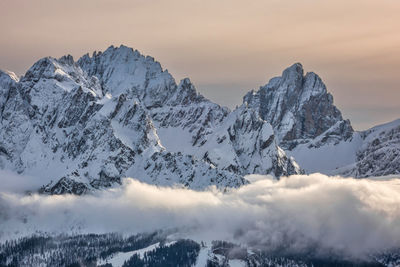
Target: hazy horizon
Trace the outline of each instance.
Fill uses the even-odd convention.
[[[240,104],[245,93],[267,83],[271,77],[279,76],[284,69],[296,62],[302,63],[306,72],[312,71],[320,75],[344,117],[350,119],[355,129],[362,130],[400,117],[400,82],[399,78],[400,68],[400,37],[398,33],[400,2],[386,0],[377,2],[369,0],[324,2],[316,3],[310,0],[290,1],[210,1],[121,1],[99,0],[59,2],[44,0],[33,1],[21,0],[13,1],[5,0],[0,2],[0,69],[14,71],[20,76],[38,59],[47,56],[59,57],[69,53],[76,59],[85,53],[105,50],[108,46],[124,44],[156,59],[178,80],[188,76],[200,92],[213,101],[232,108]]]

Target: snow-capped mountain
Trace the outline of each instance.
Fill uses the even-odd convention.
[[[171,75],[150,57],[146,57],[128,47],[122,46],[117,48],[111,47],[102,53],[94,53],[92,57],[85,55],[76,62],[70,55],[58,59],[44,58],[35,63],[19,81],[13,74],[2,72],[0,78],[1,131],[0,136],[0,167],[40,178],[45,185],[40,192],[56,194],[67,193],[82,194],[91,189],[107,187],[120,182],[121,177],[130,176],[145,182],[162,185],[181,184],[198,190],[213,185],[221,188],[237,187],[248,182],[242,176],[251,173],[272,174],[278,177],[302,172],[299,167],[277,144],[272,127],[255,112],[244,105],[233,112],[207,100],[197,92],[188,78],[177,84]]]
[[[272,78],[268,84],[262,87],[257,91],[252,91],[246,94],[243,101],[251,109],[257,111],[261,118],[271,123],[278,141],[279,146],[287,149],[287,154],[294,157],[299,164],[307,173],[318,172],[333,175],[338,174],[357,177],[380,176],[400,173],[400,119],[365,131],[354,131],[349,120],[344,120],[339,110],[334,106],[332,94],[328,93],[326,87],[319,76],[312,72],[305,74],[301,64],[297,63],[283,71],[282,77]]]
[[[242,105],[232,111],[212,102],[197,92],[190,80],[186,78],[177,83],[167,70],[151,57],[141,55],[138,51],[124,46],[116,47],[111,46],[105,52],[94,52],[92,56],[86,54],[75,62],[71,55],[57,59],[49,57],[39,60],[19,79],[14,73],[0,71],[0,168],[37,177],[44,183],[41,192],[54,194],[69,193],[82,194],[89,190],[112,186],[119,183],[122,177],[133,177],[144,182],[161,185],[173,185],[178,184],[199,190],[215,184],[218,188],[237,187],[249,182],[243,177],[248,174],[271,174],[277,177],[306,172],[316,172],[350,175],[359,177],[400,174],[400,122],[397,121],[362,132],[354,131],[349,120],[344,120],[340,111],[333,105],[333,98],[318,75],[312,72],[305,74],[302,65],[297,63],[283,71],[282,76],[271,79],[268,84],[246,94]]]

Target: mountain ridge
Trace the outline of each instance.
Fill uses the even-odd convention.
[[[211,135],[213,127],[222,123],[230,111],[211,102],[196,92],[189,79],[185,79],[178,85],[167,71],[163,71],[160,64],[150,57],[145,57],[124,46],[117,48],[111,47],[102,53],[95,53],[93,58],[84,57],[76,62],[69,55],[56,59],[47,57],[36,62],[18,82],[3,87],[14,95],[3,104],[0,146],[2,150],[1,167],[21,173],[29,172],[42,177],[45,186],[39,191],[53,194],[74,193],[79,194],[120,183],[122,177],[131,176],[146,182],[164,185],[181,184],[198,190],[212,185],[222,188],[239,186],[248,182],[242,176],[246,173],[236,155],[222,167],[216,166],[225,160],[213,152],[195,156],[179,151],[168,152],[163,145],[155,126],[167,128],[173,127],[189,131],[192,145],[202,147],[207,141],[205,136]],[[277,144],[270,144],[269,149],[279,164],[268,163],[262,171],[287,174],[296,169],[290,165],[293,161],[277,150]],[[263,126],[258,122],[256,130],[261,131]],[[235,152],[227,143],[228,152]],[[260,142],[255,135],[253,142]],[[79,64],[88,69],[83,70]],[[97,76],[88,74],[94,72]]]
[[[0,108],[1,113],[0,156],[0,168],[13,170],[19,173],[31,173],[43,179],[42,193],[56,194],[71,193],[80,194],[119,184],[123,177],[131,176],[145,182],[162,185],[181,185],[200,190],[212,185],[222,188],[238,187],[249,182],[243,177],[248,174],[270,174],[277,177],[311,171],[304,159],[304,154],[320,154],[321,149],[327,151],[322,159],[329,160],[329,153],[341,146],[354,145],[354,158],[343,163],[341,167],[353,164],[357,167],[336,172],[356,176],[382,174],[382,168],[370,166],[371,159],[364,162],[371,152],[382,154],[382,147],[364,145],[364,150],[353,144],[364,138],[362,133],[354,131],[349,121],[343,119],[321,79],[313,72],[305,74],[302,65],[297,63],[285,70],[281,77],[274,78],[259,90],[247,93],[242,105],[231,111],[207,99],[198,92],[188,77],[176,83],[172,75],[150,56],[143,56],[136,50],[123,46],[117,47],[111,46],[103,52],[94,52],[90,57],[88,53],[76,61],[69,54],[58,59],[47,57],[39,60],[20,78],[4,72],[0,73]],[[386,173],[399,173],[397,153],[399,148],[390,149],[394,163]],[[383,144],[399,132],[395,130],[390,136],[383,138]],[[330,172],[329,167],[315,171]]]

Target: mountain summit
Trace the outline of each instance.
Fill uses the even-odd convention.
[[[335,139],[338,141],[343,140],[347,140],[352,136],[353,130],[349,121],[343,119],[340,111],[334,106],[332,94],[328,93],[325,85],[319,76],[312,72],[305,74],[301,63],[297,63],[283,71],[282,76],[271,79],[267,85],[263,86],[256,92],[250,92],[244,97],[244,101],[252,108],[258,111],[261,118],[271,123],[275,129],[281,146],[291,150],[299,144],[307,142],[317,137],[328,130],[336,132]]]

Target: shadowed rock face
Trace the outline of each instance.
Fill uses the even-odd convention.
[[[343,120],[341,113],[333,104],[333,98],[331,94],[327,92],[326,88],[319,76],[311,72],[304,75],[302,65],[298,63],[288,68],[283,72],[282,76],[271,79],[267,85],[263,86],[256,92],[250,92],[244,98],[244,102],[247,102],[249,106],[259,111],[261,118],[271,123],[276,133],[282,147],[286,148],[291,150],[299,144],[304,143],[322,134],[339,122],[343,122],[343,132],[339,133],[342,139],[347,140],[352,134],[353,130],[348,120]]]

